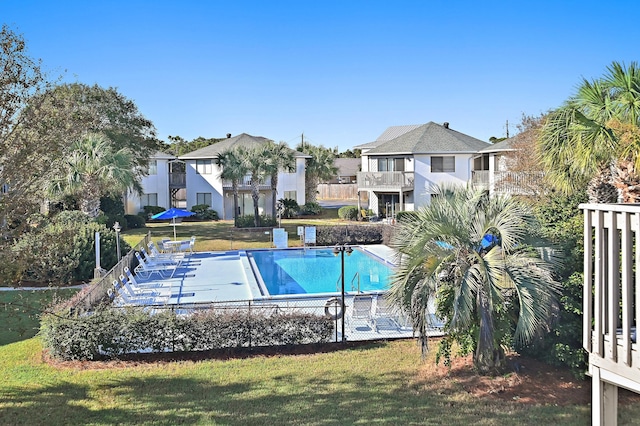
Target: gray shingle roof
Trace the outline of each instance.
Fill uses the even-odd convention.
[[[263,144],[271,139],[259,136],[254,136],[243,133],[242,134],[229,138],[200,149],[187,153],[178,158],[182,160],[201,159],[211,159],[216,158],[218,154],[234,147],[254,148]],[[307,155],[296,151],[293,152],[296,157],[308,157]]]
[[[490,144],[434,122],[429,122],[403,134],[393,139],[387,141],[368,151],[367,154],[410,154],[445,153],[475,153],[491,145]]]
[[[509,151],[514,151],[513,144],[518,139],[518,135],[490,145],[479,152],[486,153],[498,152]]]
[[[375,141],[359,145],[355,147],[361,149],[374,148],[389,140],[393,139],[421,126],[419,125],[403,125],[399,126],[391,126],[386,129]]]

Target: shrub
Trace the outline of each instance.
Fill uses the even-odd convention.
[[[127,215],[123,216],[125,217],[128,229],[143,228],[145,227],[146,222],[144,217],[139,215]]]
[[[282,207],[281,217],[286,218],[290,218],[296,216],[300,211],[300,207],[296,201],[292,199],[280,199],[278,203],[281,203]]]
[[[203,220],[215,220],[215,221],[219,220],[218,213],[214,210],[212,210],[208,204],[200,204],[192,206],[191,211],[196,213],[196,218]]]
[[[255,227],[255,219],[253,215],[245,215],[237,217],[236,226],[238,228],[250,228]],[[272,227],[277,226],[277,220],[269,216],[261,215],[260,218],[260,227]]]
[[[160,352],[169,351],[199,351],[229,348],[304,344],[329,342],[333,333],[334,322],[326,317],[299,313],[277,314],[269,315],[255,310],[247,311],[210,310],[198,312],[188,316],[178,316],[170,311],[153,314],[148,310],[130,307],[121,309],[106,307],[87,315],[72,316],[48,315],[43,316],[41,328],[44,345],[53,357],[63,360],[90,360],[144,351]]]
[[[398,223],[405,221],[409,221],[416,217],[417,216],[417,212],[413,211],[401,211],[396,213],[396,219]]]
[[[147,219],[149,219],[154,215],[162,212],[166,210],[165,208],[158,206],[144,206],[143,209],[147,217]]]
[[[316,228],[316,240],[318,245],[353,244],[379,244],[383,242],[383,233],[386,225],[379,224],[373,225],[357,225],[335,226],[321,226]]]
[[[92,221],[84,213],[77,211],[64,211],[49,219],[43,218],[38,221],[36,225],[18,239],[11,248],[12,262],[16,265],[14,279],[59,284],[89,280],[93,277],[93,273],[95,266],[95,232],[101,232],[101,264],[103,268],[109,269],[115,265],[117,261],[115,232],[101,224]],[[120,240],[121,252],[126,253],[130,248],[126,241]]]
[[[323,210],[319,203],[315,202],[311,202],[307,203],[301,207],[301,214],[306,215],[318,215],[323,212],[321,211]]]
[[[127,220],[124,215],[112,215],[108,216],[104,214],[102,214],[96,218],[96,222],[104,225],[108,229],[113,229],[115,222],[119,223],[122,230],[130,229],[129,228]]]
[[[358,215],[358,210],[357,206],[343,206],[338,209],[338,217],[345,220],[353,220],[357,219]]]

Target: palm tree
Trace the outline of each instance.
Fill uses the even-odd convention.
[[[270,177],[271,182],[272,200],[272,217],[276,218],[277,202],[277,195],[278,175],[280,171],[289,172],[295,171],[295,158],[292,150],[283,141],[277,144],[269,140],[265,146],[264,152],[265,156],[264,160],[267,171],[266,172]]]
[[[423,350],[427,350],[428,307],[436,300],[438,315],[446,319],[446,328],[451,338],[461,342],[473,342],[474,364],[480,372],[488,372],[502,366],[505,357],[501,345],[501,334],[510,329],[500,322],[505,318],[504,311],[513,309],[515,320],[514,338],[522,342],[529,342],[546,327],[551,316],[559,286],[552,276],[551,265],[538,257],[523,243],[533,217],[526,206],[513,198],[497,196],[490,197],[481,189],[441,186],[436,188],[431,204],[417,211],[414,218],[401,222],[391,244],[399,251],[401,261],[391,286],[391,298],[412,320],[414,327],[422,337]]]
[[[640,146],[634,138],[623,139],[622,134],[629,134],[629,126],[637,132],[640,114],[640,69],[635,61],[627,67],[617,62],[612,62],[603,78],[591,81],[583,80],[576,94],[561,107],[550,113],[542,129],[539,145],[539,155],[549,177],[557,188],[570,192],[588,183],[588,191],[591,202],[617,202],[619,190],[624,202],[639,202],[640,190],[633,190],[640,182],[639,174],[635,172],[640,169]]]
[[[250,175],[251,179],[250,183],[251,189],[251,196],[253,201],[254,213],[254,223],[255,227],[260,227],[259,199],[260,195],[259,185],[265,180],[267,174],[267,166],[265,162],[265,159],[267,155],[265,145],[252,148],[238,147],[237,152],[238,157],[241,159],[243,166]]]
[[[218,156],[214,160],[215,164],[222,168],[220,176],[221,180],[231,180],[233,196],[234,226],[237,226],[238,212],[238,200],[239,192],[238,188],[240,180],[242,180],[248,171],[243,162],[236,149],[228,149],[216,155]]]
[[[98,217],[100,210],[100,198],[105,195],[118,195],[129,189],[134,189],[140,192],[141,187],[138,175],[134,172],[134,159],[132,153],[127,149],[113,150],[111,143],[103,134],[89,133],[72,144],[70,151],[66,156],[53,165],[52,169],[56,171],[48,182],[46,188],[49,195],[56,199],[66,196],[78,197],[80,210],[92,218]]]
[[[300,145],[296,148],[297,150],[310,155],[312,158],[308,159],[306,164],[305,179],[305,203],[317,202],[317,192],[318,185],[321,180],[328,180],[335,176],[337,172],[337,168],[334,163],[335,156],[333,151],[322,146],[316,146],[305,144],[304,146]]]

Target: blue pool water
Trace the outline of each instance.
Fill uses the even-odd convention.
[[[340,255],[334,256],[332,248],[322,249],[307,249],[248,251],[248,255],[253,258],[261,276],[270,295],[329,293],[339,292],[341,288],[341,262]],[[358,249],[354,248],[353,254],[349,255],[345,254],[345,291],[349,293],[360,291],[378,291],[387,289],[393,270],[388,266]]]

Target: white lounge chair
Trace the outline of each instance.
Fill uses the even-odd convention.
[[[144,247],[140,247],[140,251],[142,255],[149,264],[170,265],[174,265],[179,266],[182,260],[179,256],[165,255],[161,255],[157,256],[148,253]]]
[[[161,296],[169,298],[170,294],[170,289],[165,289],[169,291],[161,291],[149,289],[141,288],[134,286],[132,282],[125,277],[124,275],[120,275],[119,279],[121,283],[124,288],[124,291],[128,292],[129,296],[134,297],[152,296],[153,297]]]
[[[376,304],[373,316],[373,321],[376,331],[385,330],[400,330],[400,325],[398,316],[389,304],[385,295],[378,295],[376,298]]]
[[[162,288],[166,286],[161,282],[153,281],[139,282],[135,277],[128,267],[124,267],[124,275],[133,286],[141,289]]]
[[[366,326],[368,330],[373,326],[371,312],[372,314],[372,305],[373,299],[371,295],[357,295],[353,297],[351,309],[347,316],[349,327],[351,331],[355,331],[358,326]]]
[[[154,297],[144,296],[138,297],[134,297],[130,296],[124,288],[117,280],[113,280],[113,285],[118,297],[114,297],[113,301],[116,306],[129,305],[148,305],[159,304]]]
[[[153,241],[148,242],[149,254],[152,259],[167,259],[175,261],[181,263],[184,258],[184,253],[178,253],[162,252],[158,249]]]
[[[176,269],[176,265],[166,265],[148,262],[147,260],[143,259],[139,252],[135,252],[135,255],[139,263],[134,270],[135,273],[140,275],[140,276],[148,278],[154,273],[156,273],[164,278],[168,277],[172,277]]]

